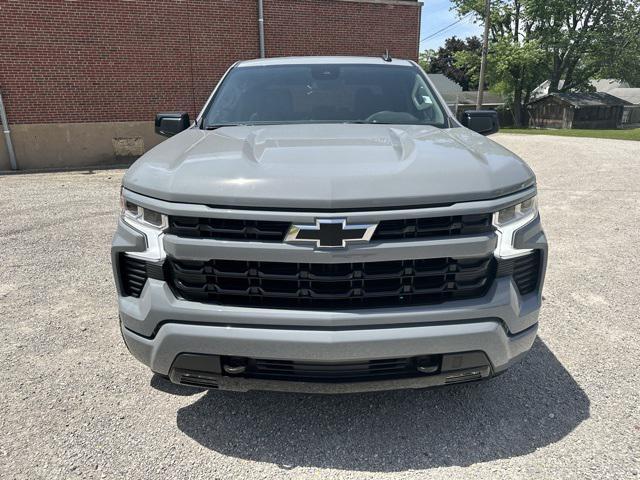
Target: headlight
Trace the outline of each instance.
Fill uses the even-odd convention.
[[[498,236],[498,242],[495,254],[501,258],[508,258],[520,256],[531,251],[531,249],[514,249],[513,240],[515,232],[536,218],[538,214],[537,198],[534,196],[520,203],[501,210],[493,214],[493,223],[496,228]]]
[[[121,194],[121,214],[125,221],[135,227],[138,225],[145,227],[150,227],[162,230],[166,229],[168,225],[168,219],[166,215],[160,213],[150,209],[142,207],[127,199]]]
[[[163,235],[168,226],[168,216],[148,208],[143,207],[126,198],[121,193],[121,218],[128,224],[135,229],[144,234],[146,243],[146,250],[139,252],[127,252],[126,254],[131,257],[154,261],[162,260],[165,254],[162,242]]]

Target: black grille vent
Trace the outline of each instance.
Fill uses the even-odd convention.
[[[147,265],[145,261],[130,257],[124,254],[120,254],[120,270],[123,292],[127,296],[131,296],[139,298],[143,288],[147,280]]]
[[[182,237],[195,238],[209,238],[213,239],[247,241],[253,240],[269,242],[282,242],[291,224],[290,222],[227,219],[177,216],[171,216],[170,221],[169,233]],[[416,238],[445,237],[486,233],[493,231],[491,219],[491,214],[470,215],[390,220],[384,220],[380,222],[371,240],[399,240]]]
[[[524,295],[535,291],[538,286],[541,266],[541,257],[540,250],[536,250],[531,253],[514,259],[504,260],[500,260],[497,270],[497,276],[504,276],[512,275],[520,294]]]
[[[225,219],[213,218],[183,217],[171,216],[170,221],[169,232],[178,236],[193,238],[205,238],[231,240],[253,240],[279,242],[283,241],[291,222]]]
[[[373,360],[348,363],[316,363],[281,360],[250,360],[244,377],[291,381],[301,381],[331,383],[346,382],[371,381],[424,375],[416,370],[415,364],[411,358],[396,358],[392,359]]]
[[[515,259],[513,274],[514,279],[521,295],[527,294],[532,292],[537,288],[540,271],[540,251],[536,250],[531,254]]]
[[[171,283],[177,294],[188,300],[227,305],[278,308],[315,309],[347,309],[432,304],[451,300],[484,296],[495,275],[495,262],[492,256],[482,258],[462,259],[442,258],[417,260],[359,263],[325,264],[232,261],[228,260],[192,261],[168,259],[167,272]]]
[[[375,240],[392,240],[418,238],[433,237],[448,237],[460,235],[467,235],[485,233],[493,231],[491,218],[491,214],[483,214],[479,215],[471,215],[425,218],[397,220],[387,220],[380,222],[372,239]]]

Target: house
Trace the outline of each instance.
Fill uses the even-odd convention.
[[[463,91],[461,86],[452,80],[447,77],[443,74],[435,73],[436,74],[430,73],[432,74],[427,74],[427,76],[436,89],[441,95],[445,100],[448,104],[450,98],[455,98],[456,94]]]
[[[619,128],[622,124],[623,108],[631,103],[604,92],[594,92],[592,93],[552,93],[537,99],[529,103],[528,108],[530,116],[530,125],[539,128],[596,129]]]
[[[640,88],[614,88],[607,93],[635,105],[640,105]]]
[[[476,108],[478,91],[459,91],[443,95],[445,101],[449,107],[455,114],[458,119],[462,118],[464,111]],[[504,100],[502,96],[496,93],[488,91],[484,91],[483,96],[483,108],[488,109],[497,109],[504,106]],[[509,113],[500,110],[499,115],[499,120],[501,125],[509,125],[512,121]]]
[[[461,86],[443,74],[426,74],[447,104],[453,109],[457,109],[459,112],[472,107],[475,108],[478,92],[476,91],[463,91]],[[488,91],[483,92],[483,107],[492,108],[496,108],[504,105],[504,100],[502,96],[498,94]]]
[[[590,87],[596,92],[604,92],[606,93],[613,89],[618,88],[630,87],[628,83],[614,79],[599,79],[599,80],[590,80]],[[531,94],[531,99],[534,100],[549,94],[551,82],[550,80],[546,80],[533,90]],[[562,90],[565,82],[564,80],[559,80],[558,89]]]
[[[600,92],[611,93],[612,89],[623,88],[627,88],[630,86],[627,82],[614,79],[600,79],[598,80],[591,80],[590,85],[594,88],[596,92]]]
[[[496,108],[504,105],[504,98],[499,94],[493,92],[487,91],[483,91],[483,107],[492,108]],[[456,100],[458,105],[471,105],[475,106],[477,101],[478,91],[466,91],[464,92],[459,92],[456,96]]]

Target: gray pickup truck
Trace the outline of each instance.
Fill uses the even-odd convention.
[[[498,131],[496,112],[469,111],[460,125],[419,66],[412,61],[353,57],[302,57],[241,61],[230,67],[193,123],[187,113],[162,113],[156,117],[156,132],[171,137],[138,159],[123,177],[121,214],[112,246],[112,262],[117,288],[121,331],[130,353],[155,372],[178,384],[240,391],[256,389],[331,393],[425,387],[486,379],[502,372],[528,352],[536,336],[548,247],[537,209],[535,176],[529,167],[514,154],[482,135]]]

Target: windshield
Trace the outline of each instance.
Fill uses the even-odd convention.
[[[303,123],[373,123],[433,125],[439,127],[445,127],[445,117],[438,101],[419,70],[412,66],[345,64],[282,65],[238,67],[231,70],[216,93],[204,116],[203,128],[216,128],[220,126],[241,124],[245,125]]]

